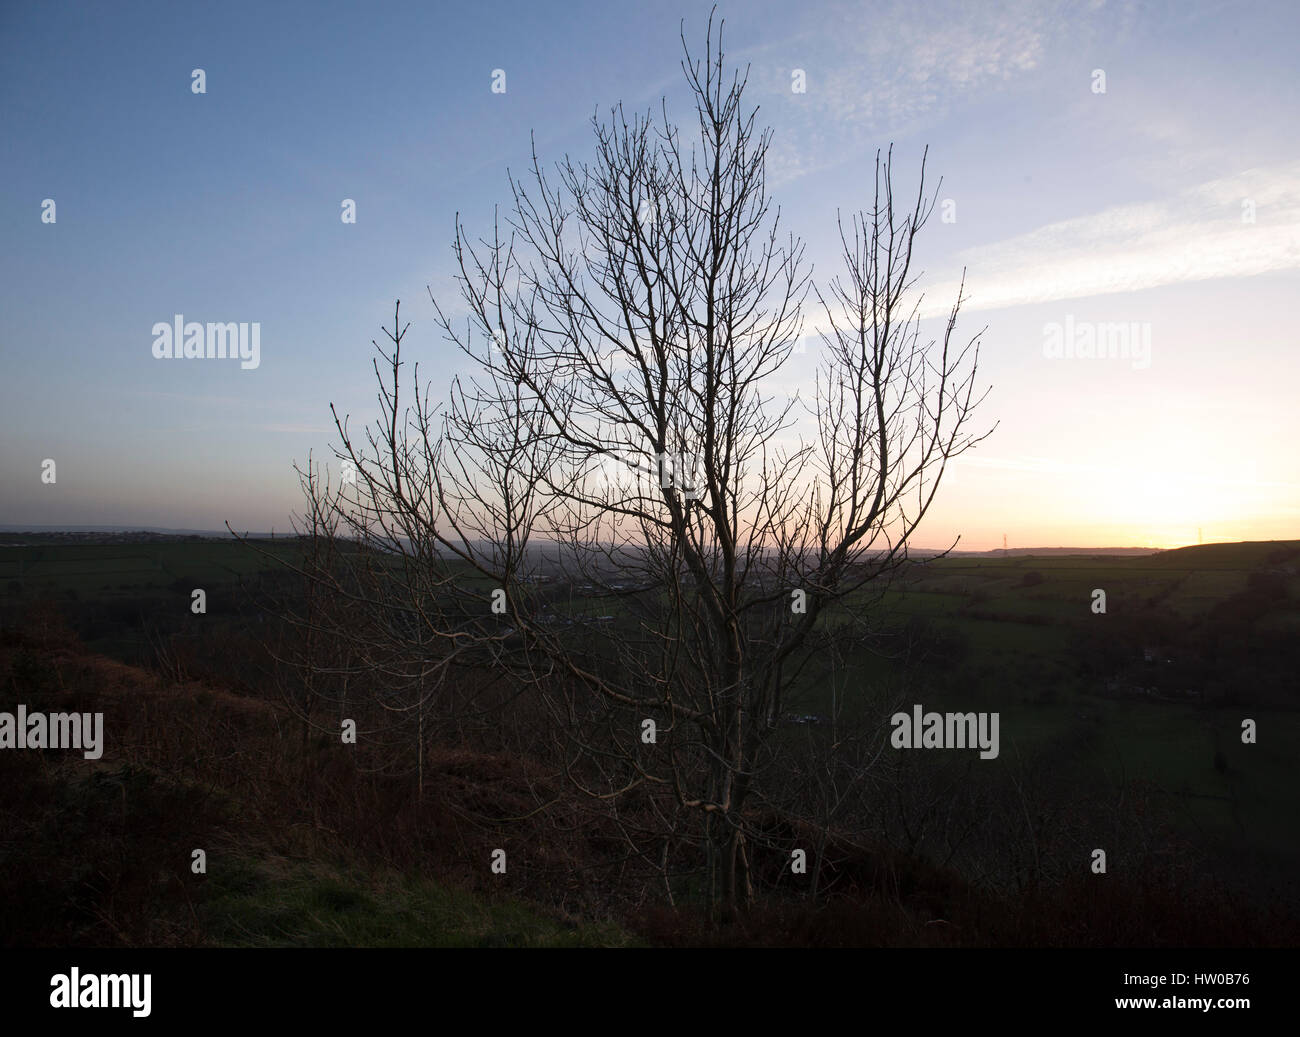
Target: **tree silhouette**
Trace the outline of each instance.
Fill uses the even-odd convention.
[[[365,547],[345,554],[352,576],[329,575],[332,596],[366,619],[341,619],[334,628],[380,676],[410,686],[423,715],[431,688],[457,666],[495,675],[547,707],[543,742],[554,740],[566,775],[618,820],[631,851],[669,876],[676,856],[702,861],[711,903],[727,918],[753,894],[752,846],[764,839],[754,811],[792,771],[781,764],[797,743],[780,735],[783,712],[829,640],[860,637],[952,460],[984,437],[966,430],[977,398],[978,338],[953,342],[961,291],[938,339],[922,340],[912,247],[938,196],[925,194],[924,159],[914,202],[896,204],[891,153],[876,156],[872,205],[839,226],[844,272],[819,288],[805,271],[802,242],[782,232],[765,183],[770,134],[743,101],[747,75],[724,66],[721,27],[710,19],[704,58],[682,60],[698,117],[689,132],[652,113],[594,118],[595,158],[545,171],[535,149],[527,177],[510,177],[512,203],[487,240],[472,240],[457,216],[455,246],[462,314],[433,299],[441,328],[472,362],[473,373],[455,379],[445,409],[433,406],[415,371],[412,403],[400,404],[403,329],[396,317],[379,378],[382,418],[360,439],[337,416],[341,458],[355,466],[356,482],[331,491],[308,480],[315,525]],[[797,354],[810,290],[820,314],[819,357],[810,399],[778,399],[768,387]]]

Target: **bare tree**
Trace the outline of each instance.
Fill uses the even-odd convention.
[[[974,407],[979,338],[953,343],[960,293],[939,340],[921,340],[912,245],[935,203],[925,195],[924,161],[914,203],[896,205],[890,156],[877,156],[872,206],[840,227],[845,273],[823,288],[812,287],[799,239],[782,233],[764,181],[770,136],[743,101],[747,73],[728,72],[711,18],[704,57],[682,61],[697,117],[688,134],[661,112],[592,119],[597,146],[591,163],[564,160],[548,175],[535,151],[527,177],[511,177],[512,205],[487,240],[473,240],[457,218],[460,312],[433,299],[442,331],[473,361],[475,373],[456,380],[440,415],[417,383],[411,409],[398,408],[401,333],[396,320],[381,391],[383,418],[360,444],[340,420],[341,458],[355,466],[359,484],[330,505],[373,550],[369,578],[336,589],[373,617],[358,640],[383,640],[404,664],[377,671],[403,680],[430,679],[458,663],[500,676],[544,703],[562,742],[566,775],[598,803],[640,803],[635,815],[612,806],[633,850],[669,880],[675,856],[704,870],[711,902],[727,918],[752,895],[753,802],[784,772],[774,764],[795,745],[781,727],[790,696],[806,685],[826,640],[868,633],[874,606],[934,498],[947,462],[983,438],[966,430]],[[768,387],[800,341],[809,288],[821,305],[821,359],[811,400],[776,399]],[[388,579],[383,609],[364,603]]]

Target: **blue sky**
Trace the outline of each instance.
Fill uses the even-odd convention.
[[[535,138],[543,161],[591,153],[590,115],[618,101],[642,109],[666,96],[671,116],[691,116],[679,65],[681,19],[691,44],[701,42],[710,4],[512,3],[431,4],[7,4],[0,13],[0,228],[0,384],[2,523],[284,529],[300,502],[292,464],[328,454],[331,402],[363,424],[375,416],[371,347],[399,297],[412,327],[407,347],[438,385],[465,362],[438,334],[425,285],[449,301],[453,217],[484,232]],[[747,96],[776,134],[767,173],[785,225],[805,239],[817,279],[836,273],[835,214],[867,205],[875,149],[894,143],[900,177],[911,185],[923,148],[956,222],[931,221],[920,240],[927,314],[947,309],[964,265],[970,298],[960,327],[982,335],[982,380],[993,385],[985,413],[1000,429],[957,468],[919,539],[936,546],[961,533],[964,546],[1142,544],[1300,537],[1300,482],[1296,462],[1297,300],[1300,296],[1300,82],[1295,55],[1300,9],[1295,3],[753,3],[721,4],[729,60],[751,66]],[[174,363],[153,358],[151,326],[181,312],[188,320],[261,322],[261,365],[254,371],[223,361]],[[1045,326],[1130,322],[1148,329],[1150,362],[1045,358]],[[809,385],[816,345],[780,373],[785,391]],[[57,461],[57,484],[40,482],[42,459]],[[356,200],[356,225],[339,221],[343,198]],[[193,68],[206,71],[206,94],[191,93]],[[805,70],[807,93],[792,93],[792,70]],[[41,222],[45,198],[56,201],[57,223]],[[506,71],[506,93],[490,91],[496,68]]]

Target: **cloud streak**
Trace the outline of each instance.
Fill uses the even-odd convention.
[[[968,5],[955,3],[927,6],[923,18],[911,2],[840,3],[820,12],[817,32],[802,34],[781,48],[789,63],[762,67],[757,79],[765,91],[790,95],[792,68],[803,68],[807,74],[807,93],[793,98],[797,111],[782,124],[769,154],[768,173],[774,187],[874,150],[882,138],[907,137],[947,116],[964,99],[1033,73],[1066,45],[1079,46],[1101,19],[1100,7],[1015,0]],[[1127,20],[1112,7],[1105,12],[1105,18]]]
[[[969,270],[964,311],[999,309],[1058,300],[1137,291],[1168,285],[1223,278],[1235,278],[1300,269],[1300,161],[1264,169],[1254,169],[1191,187],[1163,201],[1115,206],[1087,216],[1053,223],[1028,233],[960,253],[957,260]],[[956,277],[927,287],[922,317],[946,316],[959,287]],[[1253,206],[1255,223],[1242,221],[1248,205]]]

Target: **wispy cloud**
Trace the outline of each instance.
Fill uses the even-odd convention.
[[[266,424],[258,427],[263,431],[273,433],[308,434],[326,434],[327,430],[321,427],[298,424]]]
[[[948,115],[961,100],[1010,81],[1040,67],[1053,54],[1068,43],[1076,47],[1099,18],[1106,17],[1112,33],[1129,15],[1098,3],[1089,5],[1031,2],[926,5],[923,16],[909,0],[879,3],[843,3],[819,13],[819,32],[801,35],[782,50],[789,62],[762,68],[763,89],[790,94],[792,69],[803,67],[808,79],[807,93],[795,96],[799,114],[784,120],[769,156],[768,176],[775,187],[874,147],[880,140],[907,136]]]
[[[278,398],[261,398],[250,396],[224,396],[204,394],[196,394],[138,389],[126,390],[126,395],[130,395],[160,400],[170,400],[225,409],[236,407],[249,407],[263,409],[278,409],[283,412],[285,405],[283,400]]]
[[[1031,456],[1017,457],[989,457],[972,454],[953,460],[950,464],[954,470],[998,470],[1044,476],[1070,476],[1093,475],[1111,479],[1135,481],[1149,479],[1152,473],[1150,467],[1135,463],[1126,465],[1086,463]],[[1189,485],[1219,488],[1278,488],[1295,489],[1295,481],[1217,476],[1202,470],[1165,471],[1160,474],[1164,480],[1175,479]]]
[[[968,268],[966,310],[990,310],[1064,299],[1144,290],[1165,285],[1221,278],[1233,278],[1300,269],[1300,161],[1266,169],[1255,169],[1195,186],[1162,201],[1115,206],[1090,215],[1053,223],[1028,233],[959,253],[958,262]],[[956,279],[928,286],[922,316],[946,316],[959,286]],[[1254,223],[1243,222],[1253,206]]]

